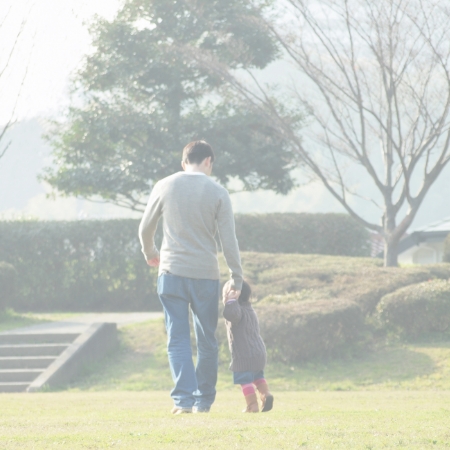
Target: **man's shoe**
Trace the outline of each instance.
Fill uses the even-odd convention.
[[[192,408],[185,408],[174,406],[171,411],[172,414],[176,415],[188,413],[192,413]]]
[[[192,412],[195,413],[206,413],[210,412],[210,407],[203,407],[195,406],[192,408]]]

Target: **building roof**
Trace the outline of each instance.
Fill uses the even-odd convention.
[[[450,232],[450,218],[447,218],[440,221],[432,223],[423,227],[417,229],[404,238],[400,241],[398,249],[399,253],[403,252],[414,246],[418,245],[423,242],[430,241],[440,241],[444,240]]]
[[[444,231],[448,233],[450,233],[450,217],[430,224],[415,230],[415,232],[421,232],[440,231]]]

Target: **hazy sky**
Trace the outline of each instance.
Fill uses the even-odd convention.
[[[16,110],[16,118],[20,120],[37,117],[55,117],[69,102],[69,83],[70,75],[79,65],[84,55],[90,51],[90,38],[87,26],[96,14],[111,19],[123,0],[0,0],[0,74],[5,66],[16,38],[23,24],[23,31],[6,69],[0,77],[0,124],[6,123],[13,111],[24,75],[27,72]],[[70,219],[82,216],[86,213],[95,217],[102,213],[96,205],[74,199],[60,199],[56,202],[45,198],[45,187],[37,183],[35,179],[36,174],[27,174],[27,180],[21,180],[19,174],[23,174],[23,161],[25,157],[29,166],[33,165],[26,146],[18,137],[13,143],[13,147],[2,161],[0,168],[0,181],[10,187],[7,191],[15,198],[17,193],[25,189],[22,196],[29,196],[29,201],[25,207],[17,200],[14,208],[6,207],[14,215],[24,211],[34,217],[53,219]],[[322,198],[324,191],[310,188],[292,197],[277,196],[273,193],[241,194],[235,207],[237,211],[248,212],[262,209],[266,209],[269,198],[272,205],[269,210],[283,211],[319,209],[330,210],[330,204]],[[112,211],[115,216],[123,211],[113,209],[106,212]],[[34,161],[35,165],[40,167],[43,163]],[[2,207],[0,213],[6,212]],[[238,199],[234,196],[235,204]]]
[[[97,15],[112,18],[123,0],[0,0],[0,125],[8,120],[14,107],[22,80],[28,68],[16,113],[17,120],[35,117],[55,117],[70,101],[68,87],[70,74],[78,67],[84,55],[90,51],[90,37],[86,26]],[[237,194],[232,197],[235,210],[241,212],[286,211],[338,211],[343,210],[318,183],[297,190],[285,197],[266,192]],[[28,194],[29,200],[27,207],[17,204],[12,211],[29,211],[33,216],[41,214],[43,218],[71,218],[80,216],[80,211],[88,206],[74,206],[65,201],[68,209],[45,198],[44,186],[38,185],[35,179],[37,173],[28,177],[35,183]],[[450,176],[450,166],[431,190],[416,222],[422,225],[449,215],[450,209],[447,195]],[[23,171],[24,149],[11,149],[0,165],[0,177],[8,187],[7,193],[16,198],[15,194],[28,180],[19,179]],[[289,77],[289,71],[274,66],[267,71],[267,77],[280,83]],[[7,68],[3,71],[10,55],[11,49],[24,21],[24,28]]]
[[[116,0],[0,0],[0,74],[5,66],[17,35],[21,28],[22,22],[26,21],[14,52],[9,62],[8,67],[0,77],[0,123],[4,123],[10,116],[15,104],[21,83],[28,66],[28,71],[17,108],[17,117],[20,119],[57,111],[68,101],[68,81],[70,74],[78,65],[82,57],[90,48],[90,40],[86,25],[97,14],[108,17],[113,16],[120,3]]]

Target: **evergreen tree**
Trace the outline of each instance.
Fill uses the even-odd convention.
[[[204,139],[211,143],[218,156],[213,175],[227,186],[232,178],[239,178],[245,190],[268,189],[281,193],[287,192],[295,185],[290,174],[297,161],[288,141],[278,134],[261,111],[244,105],[236,94],[231,95],[224,74],[204,68],[198,58],[190,58],[190,51],[211,53],[224,68],[223,73],[263,69],[278,56],[278,50],[264,25],[262,15],[270,6],[266,1],[248,0],[128,0],[112,21],[98,19],[91,29],[95,51],[85,58],[84,65],[74,79],[74,102],[67,112],[66,120],[56,123],[49,137],[54,149],[54,166],[46,169],[43,178],[63,194],[102,199],[136,210],[143,209],[147,195],[156,181],[180,170],[181,149],[191,140]]]

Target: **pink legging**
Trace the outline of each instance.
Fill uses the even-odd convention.
[[[254,386],[256,386],[257,389],[260,384],[266,384],[266,380],[263,378],[261,378],[256,380],[252,383],[246,384],[242,384],[241,386],[244,396],[249,396],[247,395],[255,394],[255,390]]]

